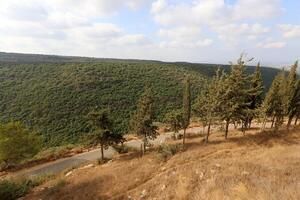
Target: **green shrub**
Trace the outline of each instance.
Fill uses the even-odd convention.
[[[182,150],[182,144],[164,144],[160,146],[159,147],[157,153],[158,153],[157,156],[160,160],[167,161],[167,160],[178,152]]]
[[[18,164],[24,160],[32,157],[40,150],[40,146],[41,142],[38,136],[31,133],[19,122],[11,122],[0,126],[0,163],[4,163],[4,166],[7,167],[12,166]]]
[[[49,175],[40,175],[42,176],[38,176],[28,179],[16,179],[18,180],[8,179],[0,180],[0,200],[14,200],[26,195],[31,189],[42,184],[43,183],[53,178],[55,176]]]

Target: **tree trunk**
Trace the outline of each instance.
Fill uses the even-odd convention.
[[[143,143],[143,155],[144,155],[146,151],[147,139],[146,135],[145,135]]]
[[[293,116],[290,116],[287,123],[287,131],[289,131],[291,123],[292,123]]]
[[[101,159],[103,162],[104,158],[104,148],[102,144],[101,146]]]
[[[237,124],[238,123],[234,122],[234,127],[235,131],[237,128]]]
[[[184,128],[183,137],[183,145],[185,145],[185,140],[186,132],[186,128]]]
[[[143,143],[141,143],[140,147],[141,157],[143,157],[144,153],[143,147]]]
[[[251,129],[252,120],[254,119],[249,119],[248,128]]]
[[[264,131],[266,124],[267,117],[265,116],[262,124],[261,131]]]
[[[225,139],[227,139],[228,135],[228,134],[229,120],[226,121],[225,134]]]
[[[208,143],[209,134],[210,134],[211,123],[209,123],[208,126],[206,137],[206,138],[205,142]]]
[[[243,124],[242,122],[242,131],[244,137],[245,135],[247,125],[247,121],[246,120]]]
[[[297,126],[298,117],[296,116],[295,122],[294,125]]]
[[[275,115],[272,119],[271,130],[274,126],[275,118]]]

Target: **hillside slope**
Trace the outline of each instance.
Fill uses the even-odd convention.
[[[300,135],[298,130],[288,133],[284,132],[273,134],[271,132],[259,133],[255,130],[243,137],[240,132],[231,132],[229,140],[225,141],[220,133],[214,133],[208,146],[200,142],[204,138],[194,137],[187,140],[186,150],[177,154],[165,162],[159,160],[155,151],[142,158],[137,154],[124,155],[107,164],[88,169],[75,170],[70,176],[64,178],[66,185],[55,189],[55,181],[46,184],[36,190],[25,198],[29,200],[41,199],[50,200],[58,199],[90,200],[94,199],[117,200],[130,200],[144,199],[169,200],[173,199],[180,200],[189,199],[193,200],[216,199],[271,199],[275,200],[288,199],[300,199],[300,193],[299,187],[300,181]]]
[[[128,128],[128,121],[135,108],[136,102],[145,84],[151,84],[156,94],[157,104],[157,120],[161,122],[166,112],[181,106],[182,94],[182,81],[187,75],[192,81],[194,98],[203,85],[203,82],[210,78],[217,69],[217,65],[183,63],[167,63],[156,61],[126,60],[55,56],[0,53],[0,122],[15,120],[21,121],[34,130],[41,132],[45,138],[46,143],[50,146],[73,142],[77,142],[80,138],[89,128],[87,123],[86,114],[93,109],[110,108],[116,121],[115,128],[121,132],[126,132]],[[270,68],[262,68],[263,77],[267,88],[279,70]],[[254,67],[248,67],[249,72],[254,71]],[[222,66],[227,72],[230,66]]]

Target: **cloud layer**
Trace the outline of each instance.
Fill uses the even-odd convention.
[[[155,59],[175,61],[179,60],[215,62],[223,63],[239,55],[242,50],[260,59],[268,53],[275,56],[279,51],[292,53],[290,42],[299,44],[300,34],[300,25],[288,22],[276,24],[276,21],[284,16],[286,12],[283,2],[279,0],[237,0],[229,2],[224,0],[188,0],[184,1],[170,0],[81,0],[0,0],[0,51],[43,53],[109,57]],[[135,24],[138,20],[130,18],[131,14],[140,17],[146,16],[149,21],[144,24]],[[150,26],[149,31],[129,28],[129,27]],[[286,56],[282,60],[297,58],[298,54]],[[274,63],[283,62],[275,59]]]

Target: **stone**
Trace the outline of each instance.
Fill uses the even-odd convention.
[[[73,171],[70,171],[64,176],[67,177],[73,174]]]
[[[84,166],[78,169],[86,169],[94,167],[94,164],[90,164],[85,166]]]

